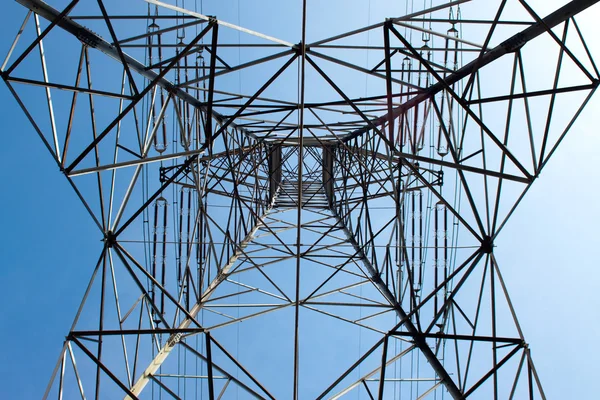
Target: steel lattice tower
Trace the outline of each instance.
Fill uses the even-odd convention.
[[[327,15],[338,34],[310,23],[321,5],[297,1],[284,18],[276,7],[255,10],[244,27],[219,18],[228,6],[198,2],[148,0],[144,2],[16,0],[23,6],[24,22],[2,67],[2,78],[102,234],[103,245],[76,318],[69,332],[45,396],[53,398],[235,398],[544,399],[544,393],[493,251],[496,238],[596,90],[600,76],[575,17],[597,1],[575,0],[546,15],[540,15],[524,1],[413,1],[390,7],[388,18],[366,25]],[[281,35],[260,33],[272,30],[267,23],[281,30]]]

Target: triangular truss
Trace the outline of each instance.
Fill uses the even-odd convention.
[[[493,251],[495,239],[596,90],[600,77],[575,18],[596,1],[573,1],[546,16],[540,16],[523,1],[497,1],[482,18],[464,18],[471,10],[465,1],[428,2],[405,15],[310,42],[304,2],[300,38],[282,39],[175,4],[152,0],[123,14],[107,0],[72,2],[61,11],[39,0],[20,0],[27,14],[2,69],[3,79],[100,230],[104,246],[44,397],[66,398],[340,398],[347,395],[362,398],[468,398],[545,399],[544,393]],[[535,51],[543,46],[547,62],[541,74]],[[369,53],[366,63],[356,61],[363,52]],[[368,78],[368,91],[356,88]]]

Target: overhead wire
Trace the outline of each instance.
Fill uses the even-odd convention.
[[[427,205],[425,214],[422,209],[419,212],[419,219],[424,218],[426,219],[420,223],[424,225],[416,241],[414,238],[412,244],[413,249],[417,243],[419,248],[422,253],[419,257],[419,267],[420,269],[424,267],[424,263],[427,258],[429,253],[427,251],[430,247],[428,244],[430,240],[430,222],[432,217],[431,214],[433,212],[432,203],[433,200],[432,193],[428,190],[426,203]],[[149,188],[147,168],[145,166],[142,171],[143,190],[142,190],[144,200],[148,198]],[[175,218],[176,213],[173,211],[173,216],[175,227],[174,234],[179,242],[183,239],[181,231],[182,227]],[[146,224],[146,229],[144,229],[144,243],[149,242],[148,238],[150,233],[150,229],[148,221],[148,210],[144,210],[144,221]],[[449,247],[453,253],[453,264],[456,264],[456,252],[453,250],[456,248],[457,234],[453,234],[453,245]],[[173,119],[173,137],[172,141],[174,146],[178,145],[176,133],[177,129],[174,117]],[[241,63],[241,44],[240,32],[238,32],[238,63]],[[237,4],[238,26],[241,26],[241,17],[240,2],[238,0]],[[172,206],[176,209],[179,204],[180,210],[183,205],[177,203],[175,189],[173,187],[173,194],[174,198]],[[408,2],[406,2],[406,13],[414,12],[414,0],[410,5],[410,11]],[[185,31],[183,28],[181,31],[177,30],[177,38],[181,40],[185,38]],[[237,337],[237,342],[236,357],[239,357],[239,326],[238,324]],[[416,360],[416,366],[413,365],[412,369],[416,370],[417,374],[419,373],[420,364],[419,357]],[[241,73],[238,73],[238,88],[240,94],[242,88]],[[367,17],[368,21],[370,25],[371,11],[371,2],[369,1]],[[429,134],[431,143],[433,143],[433,124],[430,124]],[[368,95],[368,74],[365,77],[365,95]],[[454,204],[458,204],[458,208],[460,208],[460,194],[457,198],[455,190],[455,199]],[[196,394],[200,393],[198,398],[202,398],[204,392],[196,386]],[[434,147],[432,146],[428,149],[430,157],[433,157]],[[149,249],[145,251],[146,263],[149,261]],[[367,32],[367,46],[370,46],[370,32]],[[366,53],[366,62],[367,68],[369,61],[369,50]],[[359,332],[359,352],[362,345],[362,339]],[[198,0],[195,0],[194,5],[195,10],[198,11]],[[176,255],[180,260],[183,255],[180,250]],[[201,0],[200,5],[200,12],[203,13],[203,6]],[[413,35],[412,29],[408,34],[411,39]],[[212,205],[212,207],[226,207],[228,206]],[[150,22],[150,8],[147,21]],[[428,0],[423,0],[424,8]],[[431,30],[431,19],[429,19],[429,27]],[[196,25],[194,29],[198,32],[198,25]],[[415,120],[420,117],[415,114],[414,116]],[[428,119],[433,119],[432,115],[428,115]],[[202,362],[200,365],[200,369],[204,368]],[[373,209],[378,208],[382,209],[385,207],[373,207]],[[142,103],[146,107],[150,107],[150,105]],[[143,119],[143,124],[146,124],[146,119]],[[424,118],[423,123],[424,124],[428,123]],[[196,370],[198,367],[198,361],[196,361]],[[461,52],[460,56],[462,61],[463,54]],[[423,22],[423,27],[425,27],[425,19]],[[187,241],[191,240],[191,238],[186,238]],[[454,221],[456,224],[456,217],[454,217]],[[405,33],[408,28],[405,26]],[[431,5],[433,0],[429,0]],[[186,118],[191,118],[188,114]],[[456,180],[456,185],[458,185],[458,180]],[[417,383],[417,392],[418,390],[418,381]],[[239,302],[239,295],[238,297],[238,304]],[[184,386],[184,393],[185,391],[185,384]],[[360,289],[362,293],[362,287]],[[405,224],[405,229],[407,228]],[[426,279],[426,277],[421,278]],[[400,395],[402,394],[400,390]]]

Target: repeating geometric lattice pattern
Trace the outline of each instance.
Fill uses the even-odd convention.
[[[298,2],[284,19],[297,25],[277,24],[279,6],[259,3],[244,27],[219,19],[227,4],[149,0],[145,2],[21,0],[24,22],[2,67],[2,77],[100,231],[104,245],[51,380],[46,398],[238,398],[541,399],[545,396],[494,255],[495,240],[598,86],[600,76],[575,17],[596,2],[573,0],[549,15],[539,15],[524,1],[419,1],[390,9],[391,17],[366,26],[336,19],[333,34],[310,19],[320,11],[317,2]],[[281,34],[264,34],[271,22]]]

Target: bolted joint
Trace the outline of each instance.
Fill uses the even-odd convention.
[[[178,332],[169,339],[166,346],[173,347],[178,343],[180,342],[183,335],[181,332]]]
[[[96,48],[100,42],[99,36],[90,30],[82,26],[76,33],[76,37],[85,45],[92,48]]]
[[[523,47],[527,43],[528,39],[523,33],[524,32],[520,32],[512,37],[504,41],[501,45],[507,53],[515,52]]]
[[[371,277],[371,281],[377,284],[378,283],[383,283],[383,280],[381,276],[382,274],[382,272],[381,272],[377,271],[379,272],[373,274]]]
[[[484,237],[481,243],[481,251],[486,254],[489,254],[493,252],[494,243],[493,242],[493,238],[490,236],[484,236]]]
[[[117,242],[117,235],[111,231],[107,231],[105,234],[104,240],[108,248],[112,248]]]
[[[300,42],[297,44],[293,45],[292,49],[295,51],[298,56],[301,56],[303,53],[303,49],[304,47],[304,52],[305,54],[308,50],[309,52],[309,46],[307,46],[301,42]]]

